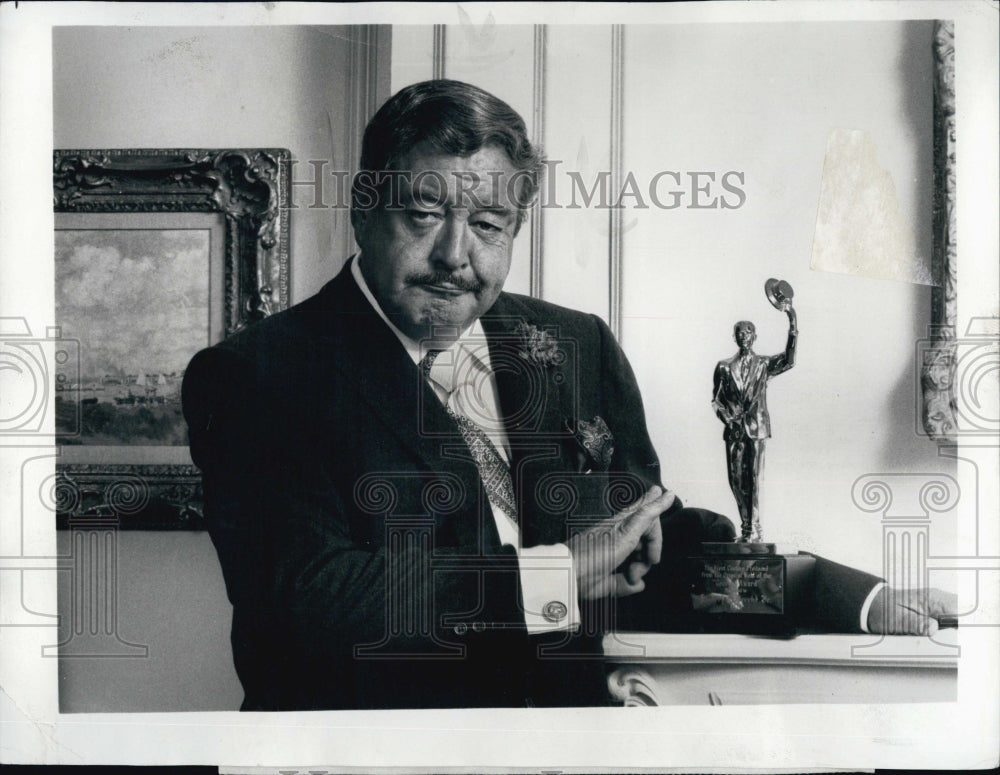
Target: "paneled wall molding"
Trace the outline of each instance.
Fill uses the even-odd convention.
[[[612,193],[621,191],[624,177],[624,147],[625,31],[623,25],[611,25],[612,47],[610,134],[610,177],[609,186]],[[617,201],[612,201],[609,212],[609,325],[616,338],[621,342],[622,336],[622,297],[623,231],[624,213]]]
[[[350,90],[348,103],[349,125],[352,130],[347,142],[349,165],[353,166],[358,160],[362,135],[367,122],[389,95],[388,72],[391,49],[391,29],[386,25],[357,25],[350,41],[349,78]]]
[[[357,25],[352,30],[349,46],[349,89],[347,109],[349,133],[344,143],[346,158],[342,162],[347,170],[355,171],[359,160],[362,138],[366,124],[380,106],[390,95],[391,27],[387,25]],[[342,256],[354,251],[355,247],[345,210],[333,210],[335,232],[344,234]],[[331,161],[335,167],[341,162],[334,157]],[[332,144],[336,148],[337,138],[333,137]]]
[[[533,65],[533,144],[544,149],[545,136],[544,123],[545,112],[546,60],[546,25],[534,25]],[[531,215],[530,280],[530,295],[536,298],[542,298],[543,293],[542,280],[543,241],[544,229],[544,212],[541,206],[541,195],[534,202]]]
[[[446,48],[446,25],[441,24],[433,25],[432,77],[435,79],[445,78]]]

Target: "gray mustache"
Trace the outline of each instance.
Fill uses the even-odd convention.
[[[430,273],[410,275],[407,279],[408,284],[425,285],[448,285],[467,292],[477,293],[482,290],[482,284],[474,280],[470,280],[462,277],[456,277],[446,272],[434,272]]]

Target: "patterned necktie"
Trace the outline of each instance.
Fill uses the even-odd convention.
[[[490,503],[502,511],[515,522],[517,522],[516,500],[509,467],[489,437],[473,420],[457,412],[446,403],[445,409],[449,416],[455,421],[476,464]],[[430,373],[434,361],[442,350],[431,350],[421,360],[419,364],[420,371],[426,379],[431,380]]]

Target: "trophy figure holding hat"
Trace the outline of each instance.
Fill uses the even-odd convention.
[[[741,542],[762,542],[758,500],[758,493],[766,440],[771,437],[770,420],[766,402],[767,381],[793,367],[797,336],[796,313],[792,306],[793,290],[789,283],[771,278],[765,284],[765,295],[775,308],[786,313],[789,320],[789,330],[785,352],[771,356],[757,355],[752,348],[756,335],[754,323],[744,320],[734,325],[734,337],[739,349],[735,355],[717,364],[714,374],[713,406],[718,417],[725,424],[724,437],[726,448],[729,484],[736,500],[741,520]]]
[[[735,542],[703,542],[684,559],[684,572],[690,587],[692,611],[677,622],[681,630],[781,634],[793,633],[804,602],[810,595],[815,557],[794,551],[778,552],[777,544],[763,541],[758,501],[765,442],[771,435],[766,393],[768,379],[793,368],[797,336],[796,313],[792,306],[793,289],[787,282],[769,278],[765,285],[765,294],[773,306],[788,315],[789,329],[785,352],[771,356],[757,355],[752,348],[757,335],[754,323],[744,320],[734,325],[737,354],[716,364],[712,405],[718,417],[724,424],[729,483],[740,512],[741,533]]]

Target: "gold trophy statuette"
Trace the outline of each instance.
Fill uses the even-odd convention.
[[[772,435],[766,400],[767,382],[793,367],[797,337],[796,313],[792,305],[793,289],[787,282],[771,278],[765,284],[765,294],[773,306],[786,314],[790,323],[785,351],[771,356],[757,355],[753,349],[757,330],[752,322],[744,320],[735,323],[733,336],[739,350],[732,357],[719,361],[714,371],[712,407],[724,426],[728,479],[740,513],[741,531],[735,543],[701,543],[700,553],[686,558],[686,571],[693,608],[686,627],[700,631],[783,633],[794,631],[794,609],[810,583],[813,558],[805,554],[778,555],[775,544],[763,542],[758,502],[759,488],[766,440]]]
[[[741,542],[762,542],[758,496],[763,465],[765,442],[771,435],[770,418],[766,402],[767,383],[771,378],[793,368],[797,336],[796,313],[792,305],[793,289],[787,282],[771,278],[765,284],[766,296],[775,308],[786,313],[790,322],[785,352],[770,356],[757,355],[752,348],[757,336],[753,322],[744,320],[735,323],[733,335],[739,350],[732,357],[718,362],[714,375],[712,404],[718,418],[723,422],[729,484],[737,503],[741,522]]]

